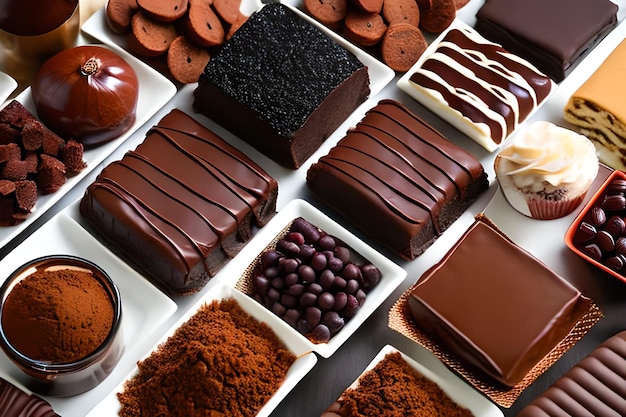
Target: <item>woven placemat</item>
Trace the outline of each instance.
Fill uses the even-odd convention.
[[[461,376],[469,383],[497,404],[506,408],[510,407],[524,390],[559,359],[566,352],[573,346],[602,318],[603,314],[595,303],[591,302],[587,311],[580,319],[570,333],[545,356],[542,360],[537,363],[521,382],[511,388],[496,385],[480,378],[474,373],[467,369],[462,362],[444,350],[418,328],[411,314],[408,304],[408,298],[415,285],[404,292],[391,308],[389,314],[389,327],[432,352],[437,357],[450,368]]]

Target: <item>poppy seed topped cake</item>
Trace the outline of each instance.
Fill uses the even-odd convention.
[[[335,147],[309,168],[307,175],[307,185],[316,197],[343,216],[348,221],[382,245],[405,259],[414,259],[433,243],[437,237],[451,225],[488,186],[487,176],[481,164],[473,155],[452,143],[398,102],[391,100],[383,100],[366,113],[365,117],[341,139]]]
[[[178,294],[188,294],[200,290],[223,265],[236,255],[253,234],[255,228],[264,226],[275,213],[278,183],[253,161],[180,110],[174,109],[146,134],[145,140],[133,151],[127,152],[122,159],[108,165],[88,188],[80,203],[80,212],[113,249],[145,273],[159,286]]]
[[[198,86],[194,93],[194,108],[280,164],[291,169],[297,169],[370,94],[368,70],[353,54],[333,41],[319,29],[301,18],[287,6],[272,2],[251,15],[217,54],[212,57],[199,79]]]

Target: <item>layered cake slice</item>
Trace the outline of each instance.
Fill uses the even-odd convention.
[[[434,129],[399,103],[392,100],[383,100],[366,113],[365,117],[327,154],[309,168],[307,175],[307,185],[317,198],[344,217],[349,222],[383,246],[406,259],[414,259],[433,243],[435,239],[453,223],[488,185],[487,176],[481,164],[474,156],[450,142]]]
[[[133,151],[126,153],[122,159],[108,165],[88,188],[80,203],[80,212],[112,248],[144,272],[158,285],[174,293],[185,294],[196,292],[229,260],[235,256],[252,235],[255,228],[262,227],[275,213],[278,186],[276,181],[253,161],[182,111],[174,109],[147,133],[145,140]]]
[[[211,58],[199,80],[194,96],[194,108],[224,127],[278,163],[288,168],[297,169],[370,94],[368,69],[350,52],[333,41],[315,26],[302,19],[287,6],[277,3],[269,3],[251,16],[235,33],[219,52]]]
[[[521,382],[537,363],[568,335],[588,309],[591,301],[565,280],[510,240],[483,216],[479,216],[469,229],[440,261],[424,273],[409,291],[408,304],[416,326],[448,353],[460,361],[481,378],[486,376],[506,387],[512,387]]]
[[[578,89],[569,99],[564,110],[564,116],[565,120],[575,125],[577,130],[592,140],[597,149],[600,161],[616,169],[626,170],[626,82],[626,39],[618,45],[598,68]]]
[[[415,98],[489,151],[493,151],[500,146],[519,125],[523,122],[547,99],[554,87],[554,83],[545,75],[527,61],[511,53],[498,44],[488,41],[472,28],[457,21],[427,52],[415,71],[408,73],[408,83]]]
[[[477,13],[476,29],[485,37],[500,44],[508,50],[528,60],[557,82],[561,82],[586,55],[616,26],[618,6],[609,0],[487,0]]]

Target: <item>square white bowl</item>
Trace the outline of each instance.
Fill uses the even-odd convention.
[[[197,301],[162,337],[144,359],[148,356],[170,337],[176,330],[198,311],[200,307],[215,300],[219,301],[232,298],[240,305],[243,310],[258,320],[267,324],[297,358],[288,371],[283,382],[280,387],[269,399],[257,414],[257,417],[267,417],[274,409],[298,383],[317,363],[317,356],[308,350],[308,345],[302,342],[296,335],[296,331],[268,310],[244,294],[221,282],[216,281],[202,298]],[[125,382],[134,376],[139,369],[135,367],[131,374],[112,392],[86,416],[90,417],[118,415],[121,406],[117,397],[117,393],[123,390]],[[194,389],[190,385],[189,389]]]
[[[235,286],[237,282],[246,272],[255,260],[294,219],[301,217],[325,232],[341,240],[352,250],[377,267],[381,273],[381,278],[378,284],[367,293],[367,298],[354,317],[347,321],[344,327],[326,343],[314,343],[295,330],[294,336],[307,346],[307,350],[315,352],[324,358],[328,358],[341,346],[388,297],[403,281],[408,274],[405,270],[372,248],[342,226],[331,219],[309,203],[301,199],[295,199],[290,202],[273,218],[257,234],[242,250],[237,256],[236,262],[230,262],[216,278],[222,280],[227,280],[231,286]]]
[[[451,399],[459,405],[464,407],[471,411],[474,416],[479,417],[503,417],[503,413],[498,407],[469,385],[451,371],[442,366],[436,370],[430,369],[423,365],[418,361],[390,345],[385,345],[352,384],[347,388],[352,389],[357,389],[360,378],[367,372],[373,369],[384,359],[387,354],[399,352],[404,360],[419,373],[439,386],[446,394]],[[422,360],[421,356],[430,354],[426,351],[422,351],[423,355],[418,355]]]

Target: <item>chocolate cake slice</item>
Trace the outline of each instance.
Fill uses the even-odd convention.
[[[290,169],[297,169],[370,94],[368,70],[353,54],[333,41],[315,26],[302,19],[286,5],[271,2],[252,15],[211,59],[199,79],[198,86],[194,93],[194,108],[224,127],[278,163]]]
[[[307,185],[316,197],[343,216],[349,222],[379,243],[405,259],[414,259],[433,243],[438,236],[449,227],[488,186],[487,176],[481,164],[474,156],[450,142],[434,129],[398,102],[391,100],[383,100],[366,113],[365,117],[325,156],[309,168],[307,175]]]
[[[252,236],[256,228],[264,226],[275,213],[278,188],[277,182],[248,157],[180,110],[174,109],[147,133],[145,140],[133,151],[127,152],[122,159],[108,165],[88,188],[80,203],[80,212],[112,248],[143,272],[159,286],[173,293],[186,294],[197,292],[233,257]]]
[[[528,60],[557,82],[561,82],[575,67],[617,24],[617,4],[608,0],[487,0],[477,13],[476,29],[485,37],[500,44],[507,50]]]
[[[39,396],[27,393],[3,378],[0,377],[0,409],[3,417],[59,417],[48,402]]]
[[[626,40],[623,40],[600,65],[592,75],[572,94],[564,108],[564,119],[573,124],[578,131],[588,137],[595,144],[600,161],[618,170],[626,170],[626,85],[625,81],[626,73]]]
[[[461,361],[481,378],[487,376],[506,387],[512,387],[521,382],[538,362],[566,337],[588,310],[591,301],[568,282],[513,242],[483,216],[479,216],[473,224],[440,261],[426,271],[409,291],[408,303],[416,326],[434,340],[445,351]]]

